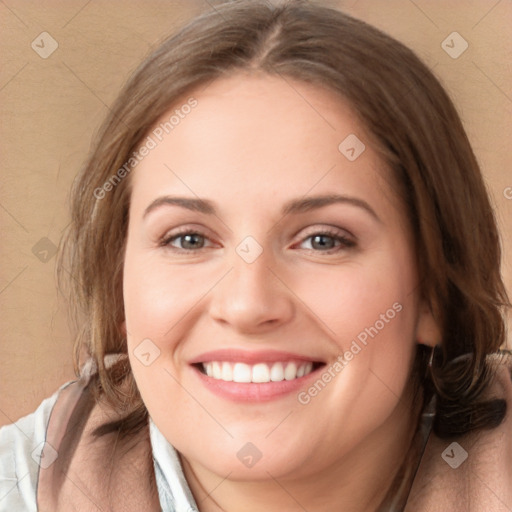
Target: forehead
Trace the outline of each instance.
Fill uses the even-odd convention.
[[[318,85],[281,77],[260,74],[241,73],[213,81],[187,93],[159,118],[148,135],[156,144],[131,175],[135,202],[141,197],[147,202],[150,197],[168,188],[191,195],[230,197],[251,196],[258,199],[287,192],[292,195],[304,195],[310,191],[326,193],[334,187],[347,189],[341,192],[361,192],[369,187],[380,189],[389,181],[384,164],[372,147],[367,131],[349,105],[336,93]],[[184,106],[196,103],[193,108]]]
[[[234,75],[218,79],[194,90],[177,101],[170,111],[164,113],[156,124],[157,126],[169,119],[169,113],[180,111],[190,97],[196,98],[197,105],[172,131],[173,135],[182,137],[193,144],[195,138],[205,144],[210,141],[210,147],[217,147],[223,141],[230,146],[230,153],[236,157],[241,150],[273,150],[277,147],[299,145],[302,154],[312,149],[335,143],[342,135],[358,132],[362,138],[367,138],[364,127],[348,104],[339,94],[319,85],[283,77],[264,74],[260,72],[241,72]]]

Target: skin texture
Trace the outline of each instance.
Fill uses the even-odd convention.
[[[179,452],[186,475],[201,511],[227,510],[324,510],[367,511],[376,509],[406,451],[416,424],[407,385],[417,339],[432,346],[440,335],[427,307],[420,302],[414,249],[406,214],[396,195],[392,177],[373,148],[365,130],[347,104],[331,92],[311,84],[259,74],[240,73],[214,82],[191,93],[199,104],[141,161],[130,175],[132,190],[123,284],[129,357],[140,392],[154,423]],[[288,351],[333,364],[364,329],[373,326],[396,303],[402,308],[319,393],[306,404],[299,403],[296,392],[271,401],[241,404],[211,393],[188,362],[208,351],[221,348]],[[281,208],[288,200],[337,193],[365,201],[376,215],[354,204],[333,204],[303,213],[282,215]],[[218,214],[211,215],[171,205],[160,206],[143,218],[144,211],[153,200],[166,194],[214,201]],[[355,161],[349,161],[337,147],[350,134],[355,134],[367,147]],[[263,252],[250,265],[237,253],[236,248],[249,235],[257,241]],[[160,349],[160,356],[146,367],[133,353],[144,338]],[[236,455],[247,442],[253,443],[263,455],[253,467],[246,467]],[[187,246],[185,239],[176,237],[164,247],[158,243],[183,228],[203,234]],[[328,228],[349,241],[348,245],[328,237],[324,249],[313,236]]]

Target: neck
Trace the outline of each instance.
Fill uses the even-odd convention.
[[[229,512],[243,510],[247,512],[254,512],[264,510],[282,510],[286,512],[313,510],[320,512],[339,510],[346,512],[364,512],[377,511],[389,490],[411,446],[418,420],[420,409],[412,406],[414,401],[402,399],[384,424],[335,464],[305,478],[275,478],[270,475],[268,480],[260,481],[234,481],[212,473],[202,466],[181,457],[184,473],[194,496],[200,512]]]

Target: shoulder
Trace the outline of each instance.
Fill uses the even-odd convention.
[[[61,391],[75,381],[69,381],[64,384],[48,398],[44,399],[34,412],[21,418],[16,422],[0,428],[0,510],[25,510],[29,511],[36,510],[36,490],[40,459],[46,436],[47,427],[51,412]]]
[[[496,428],[483,430],[453,439],[441,439],[431,434],[411,492],[407,510],[417,512],[455,510],[498,512],[509,512],[512,508],[512,356],[510,352],[504,351],[499,354],[488,356],[495,376],[486,397],[506,399],[507,411],[503,422]]]

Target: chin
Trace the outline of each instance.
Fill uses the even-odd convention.
[[[229,475],[229,480],[244,481],[256,481],[267,480],[272,477],[277,479],[303,476],[314,471],[310,463],[312,457],[305,450],[299,454],[292,443],[272,443],[241,441],[237,440],[232,440],[223,447],[217,444],[215,450],[202,450],[198,454],[196,446],[191,453],[186,450],[180,453],[189,461],[198,464],[211,472],[221,476]],[[299,447],[304,448],[303,443]]]

